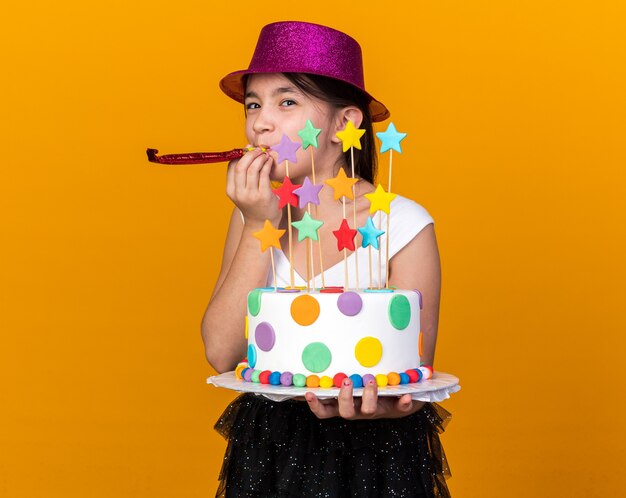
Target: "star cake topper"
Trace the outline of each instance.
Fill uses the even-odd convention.
[[[263,252],[270,247],[274,247],[281,250],[280,240],[281,236],[287,231],[283,229],[275,229],[269,220],[265,220],[263,229],[259,231],[253,233],[253,236],[259,240],[261,244],[261,248],[262,252]]]
[[[278,188],[273,188],[272,190],[279,198],[279,209],[281,209],[288,204],[297,208],[298,204],[298,197],[293,193],[301,185],[292,183],[289,177],[285,176],[282,185]]]
[[[341,224],[339,229],[333,232],[333,233],[337,239],[338,248],[339,252],[345,248],[354,251],[355,249],[354,239],[358,231],[350,228],[347,220],[344,218]]]
[[[309,203],[320,205],[319,193],[323,187],[323,184],[315,185],[310,181],[309,177],[305,177],[303,184],[292,192],[297,195],[299,199],[299,208],[304,208]]]
[[[317,138],[321,131],[321,130],[314,127],[311,121],[307,119],[305,126],[302,130],[298,131],[298,135],[299,135],[302,141],[302,147],[305,151],[310,145],[318,149],[318,140]]]
[[[376,132],[377,137],[381,140],[382,144],[381,143],[380,153],[383,153],[387,151],[392,149],[400,153],[402,153],[400,142],[408,135],[405,133],[401,133],[397,131],[393,122],[391,122],[385,132]]]
[[[297,163],[296,151],[302,146],[297,142],[291,141],[287,135],[283,133],[280,143],[275,145],[271,146],[271,150],[276,151],[278,155],[277,163],[279,164],[286,160],[292,163]]]
[[[392,201],[396,198],[397,194],[388,192],[387,193],[379,183],[374,193],[365,194],[365,197],[371,202],[370,209],[370,213],[372,214],[379,210],[384,212],[389,215],[390,211],[390,205]]]
[[[302,219],[300,221],[292,222],[292,226],[294,226],[298,231],[298,241],[300,242],[306,238],[309,238],[315,241],[319,241],[318,231],[320,227],[324,224],[323,221],[317,220],[310,216],[309,212],[305,212]]]
[[[348,121],[348,123],[345,128],[345,129],[336,133],[336,136],[341,139],[342,143],[343,152],[347,152],[351,146],[361,150],[361,146],[360,139],[366,131],[365,129],[357,129],[354,125],[352,121]]]
[[[340,168],[337,176],[331,179],[326,180],[326,184],[330,185],[334,191],[334,200],[337,200],[344,196],[350,199],[354,199],[352,187],[358,180],[355,178],[349,178],[346,174],[343,168]]]
[[[357,229],[362,236],[362,247],[366,248],[371,245],[373,247],[377,250],[379,250],[379,237],[386,232],[385,231],[377,229],[373,222],[372,218],[368,216],[365,226]]]

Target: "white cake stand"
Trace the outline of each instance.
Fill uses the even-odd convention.
[[[339,393],[339,388],[317,388],[276,386],[269,384],[263,384],[244,381],[236,378],[234,370],[220,375],[209,377],[206,382],[215,386],[242,392],[260,394],[274,401],[281,401],[304,396],[306,392],[311,392],[321,399],[336,398]],[[407,393],[411,394],[413,400],[428,402],[440,402],[450,397],[450,395],[460,390],[459,379],[453,375],[441,372],[435,372],[432,378],[428,380],[423,380],[419,382],[393,386],[378,387],[378,396],[400,396]],[[362,396],[363,388],[355,388],[353,394],[358,397]]]

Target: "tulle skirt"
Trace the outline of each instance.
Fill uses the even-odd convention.
[[[215,425],[215,429],[229,441],[219,479],[218,497],[359,497],[427,497],[450,498],[445,480],[451,475],[439,437],[450,418],[450,413],[436,404],[427,404],[415,414],[399,419],[388,419],[348,421],[339,417],[321,420],[311,413],[306,402],[294,400],[275,402],[254,394],[243,394],[230,404]]]

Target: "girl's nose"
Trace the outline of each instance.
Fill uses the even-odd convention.
[[[269,132],[273,131],[275,125],[274,120],[270,112],[265,108],[261,108],[257,114],[256,118],[253,124],[253,129],[255,133],[260,134],[265,132]]]

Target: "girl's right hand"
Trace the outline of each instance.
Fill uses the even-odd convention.
[[[282,212],[278,207],[278,197],[272,192],[270,180],[270,170],[275,162],[269,153],[263,152],[257,147],[239,159],[230,162],[228,166],[226,192],[229,197],[243,214],[245,224],[254,229],[261,229],[266,219],[270,221],[277,228],[282,218]]]

